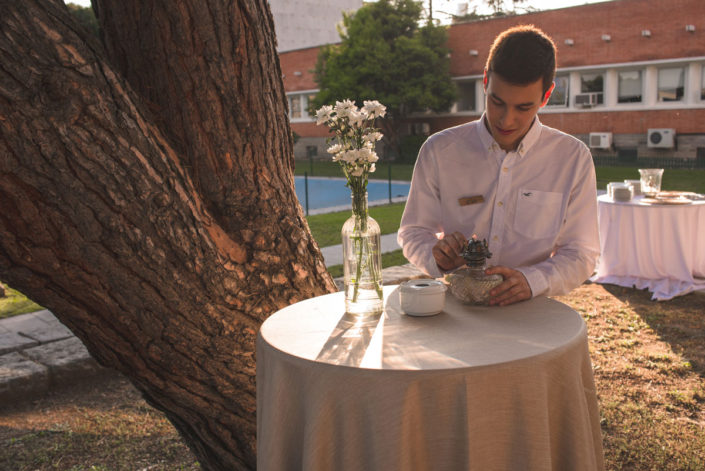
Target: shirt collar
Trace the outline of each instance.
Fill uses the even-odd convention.
[[[537,115],[528,131],[518,146],[516,153],[522,158],[530,148],[537,142],[541,132],[542,124]],[[488,129],[485,124],[486,115],[483,113],[479,122],[479,135],[481,143],[486,150],[491,151],[501,150]]]

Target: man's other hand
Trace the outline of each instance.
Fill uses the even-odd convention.
[[[489,275],[494,274],[499,274],[504,277],[504,281],[490,291],[490,305],[495,305],[504,306],[532,298],[532,292],[527,280],[521,272],[504,266],[489,267],[485,272]]]
[[[455,232],[445,236],[436,243],[432,250],[432,253],[439,268],[443,271],[448,271],[465,264],[465,260],[459,255],[463,248],[467,243],[467,239],[459,232]]]

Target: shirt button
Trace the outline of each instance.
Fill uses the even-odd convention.
[[[498,241],[498,236],[494,235],[496,236],[493,236],[493,241]]]
[[[496,204],[500,207],[501,207],[503,206],[503,202],[501,201]]]
[[[503,167],[502,170],[504,173],[508,172],[509,169],[507,167]]]

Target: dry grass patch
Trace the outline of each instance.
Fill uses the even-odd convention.
[[[689,295],[666,302],[652,302],[648,292],[611,286],[587,284],[558,299],[580,312],[588,326],[589,342],[598,393],[607,469],[641,471],[704,470],[705,463],[705,296]],[[54,393],[41,399],[0,407],[0,470],[128,470],[163,471],[200,469],[193,456],[164,416],[147,405],[133,387],[121,377],[95,378]]]
[[[107,376],[80,383],[53,393],[38,400],[0,408],[0,469],[22,471],[48,470],[93,471],[164,471],[200,469],[195,459],[176,431],[163,415],[148,405],[128,381],[118,376]]]
[[[579,311],[587,323],[591,356],[599,397],[607,470],[705,470],[705,296],[693,294],[665,302],[651,302],[649,292],[606,285],[585,284],[566,296],[556,298]]]

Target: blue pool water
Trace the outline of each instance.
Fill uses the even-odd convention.
[[[308,177],[308,206],[310,210],[340,206],[350,206],[351,200],[350,190],[345,186],[346,180],[341,178]],[[368,201],[384,200],[389,201],[389,182],[382,180],[369,180],[368,185]],[[404,197],[408,196],[410,182],[403,182],[391,181],[391,192],[392,198]],[[295,181],[296,194],[302,206],[306,208],[304,177],[296,176]]]

